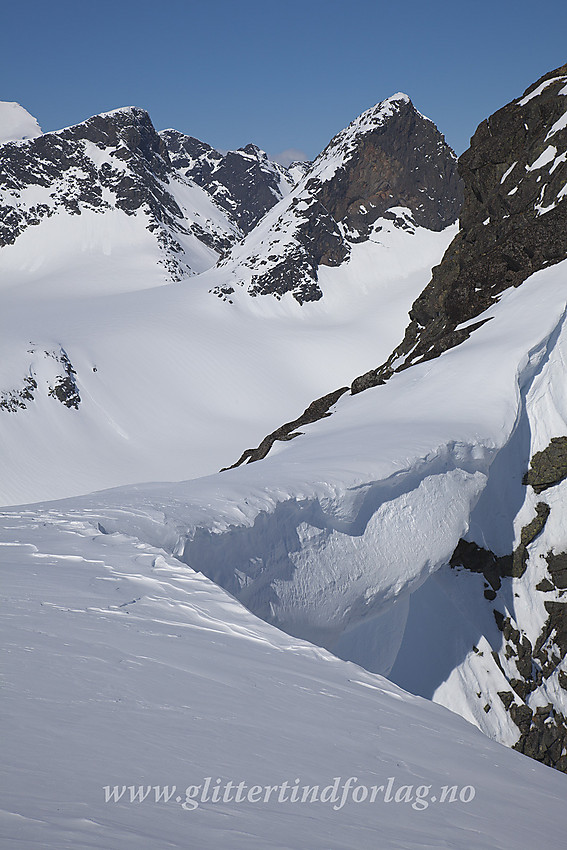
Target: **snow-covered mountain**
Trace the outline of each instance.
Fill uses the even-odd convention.
[[[192,180],[206,190],[244,234],[249,232],[275,203],[288,194],[296,181],[287,169],[269,159],[266,153],[251,143],[241,149],[223,154],[197,139],[174,130],[165,130],[160,134],[166,143],[172,163],[181,174]]]
[[[232,157],[256,191],[239,195],[227,174],[230,158],[172,130],[158,135],[142,109],[118,110],[67,130],[0,147],[7,237],[0,253],[2,281],[0,419],[4,504],[39,502],[4,508],[0,516],[7,663],[7,791],[0,816],[12,846],[123,848],[186,847],[188,838],[205,848],[463,848],[474,850],[560,844],[565,833],[566,686],[565,519],[567,415],[565,305],[565,222],[567,66],[549,74],[481,125],[459,165],[434,126],[401,94],[370,109],[333,140],[295,185],[251,146]],[[356,791],[337,809],[314,796],[350,779]],[[207,777],[209,790],[244,782],[252,796],[201,794]],[[278,798],[283,784],[306,790],[304,804]],[[254,443],[233,469],[216,473]]]
[[[409,690],[436,699],[465,716],[493,737],[563,770],[567,769],[567,615],[564,601],[566,556],[565,496],[567,423],[565,400],[565,310],[567,143],[567,71],[565,67],[548,74],[480,126],[459,164],[466,188],[459,232],[411,310],[404,339],[382,366],[359,377],[352,383],[352,395],[374,387],[376,413],[368,400],[352,421],[353,400],[344,387],[317,400],[297,419],[286,423],[240,457],[239,463],[263,459],[274,445],[319,419],[341,398],[334,426],[320,423],[307,431],[312,441],[329,427],[341,431],[341,420],[352,424],[344,439],[361,427],[364,409],[380,434],[396,425],[396,448],[380,442],[382,463],[391,450],[397,479],[410,477],[412,497],[402,488],[401,504],[410,503],[419,543],[409,539],[410,551],[397,551],[406,535],[392,519],[382,524],[376,546],[395,558],[388,606],[381,583],[375,589],[376,554],[368,577],[353,584],[349,565],[345,569],[350,592],[340,602],[325,590],[336,624],[321,631],[311,605],[322,593],[318,577],[308,593],[302,574],[286,583],[286,596],[273,601],[265,575],[259,576],[260,593],[250,581],[240,593],[252,609],[267,617],[267,599],[273,621],[371,669],[388,674]],[[457,490],[467,507],[437,505],[430,492],[427,507],[420,492],[433,469],[443,487],[455,473],[477,481],[468,498],[462,481]],[[391,472],[375,489],[388,491]],[[402,561],[408,560],[409,575],[401,581]],[[455,510],[463,527],[455,540]],[[214,574],[219,581],[224,568],[215,566]],[[448,549],[437,549],[446,534]],[[377,572],[385,576],[389,571],[384,563]],[[409,426],[408,446],[401,436]],[[316,534],[319,562],[322,543]]]
[[[194,184],[180,177],[170,162],[166,146],[156,132],[147,113],[137,108],[125,108],[91,118],[77,126],[2,146],[0,246],[2,250],[2,286],[19,286],[28,280],[49,289],[64,267],[78,266],[77,291],[120,291],[168,282],[209,268],[238,235],[238,231],[206,193]]]
[[[397,94],[364,113],[336,136],[308,169],[297,185],[264,219],[248,238],[237,245],[220,266],[230,274],[229,295],[235,285],[245,286],[250,294],[282,296],[290,291],[299,304],[323,298],[323,291],[318,281],[321,267],[337,267],[347,262],[355,244],[381,242],[381,231],[393,226],[413,233],[417,227],[436,232],[444,230],[457,219],[462,197],[455,156],[433,123],[418,112],[405,94]],[[227,284],[216,289],[221,296],[227,294]]]
[[[296,189],[276,204],[227,258],[214,265],[226,245],[244,236],[236,220],[262,211],[260,206],[246,206],[233,184],[230,195],[240,212],[218,205],[227,162],[237,161],[251,178],[258,175],[258,198],[267,192],[276,203],[274,173],[285,190],[282,174],[255,149],[238,152],[220,161],[207,149],[192,172],[208,189],[196,184],[163,141],[188,139],[170,134],[158,135],[143,110],[125,109],[91,119],[72,128],[3,147],[4,245],[0,250],[0,270],[4,309],[0,321],[0,438],[7,466],[0,489],[4,504],[70,495],[143,480],[179,480],[212,473],[234,461],[250,440],[258,440],[294,409],[302,409],[315,397],[334,389],[387,356],[407,323],[407,313],[454,234],[454,229],[432,230],[409,221],[410,212],[397,207],[375,221],[372,238],[350,242],[339,266],[329,266],[321,252],[323,231],[313,245],[305,286],[317,288],[318,303],[302,303],[295,289],[275,299],[261,271],[263,298],[256,297],[253,265],[273,269],[272,231],[285,255],[295,252],[299,211]],[[382,155],[384,127],[380,133],[366,133],[365,145],[374,137],[377,158]],[[207,155],[219,166],[205,180]],[[290,218],[290,232],[277,230],[278,219]],[[385,181],[375,169],[374,184],[373,193]],[[69,404],[55,388],[66,384]],[[426,140],[433,125],[422,118]],[[446,152],[447,167],[454,168],[453,154]],[[431,149],[422,148],[425,170]],[[333,229],[340,226],[326,213]]]

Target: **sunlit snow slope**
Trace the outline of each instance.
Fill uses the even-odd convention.
[[[548,698],[553,707],[537,721],[552,727],[564,705],[565,662],[553,654],[563,639],[552,622],[547,636],[548,672],[529,694],[511,680],[528,665],[524,638],[536,643],[550,604],[561,605],[561,589],[539,591],[549,547],[566,538],[561,481],[546,494],[550,514],[539,538],[523,533],[539,510],[536,490],[518,482],[533,454],[567,431],[565,390],[565,260],[525,274],[520,286],[501,286],[475,314],[471,336],[353,396],[345,390],[353,378],[385,361],[403,334],[410,308],[453,235],[440,199],[430,198],[437,230],[417,225],[421,200],[395,181],[397,134],[387,135],[392,119],[410,148],[417,126],[432,136],[438,179],[457,179],[440,134],[399,94],[338,136],[342,159],[317,182],[306,176],[217,266],[165,286],[153,277],[118,289],[77,286],[76,265],[63,266],[42,286],[36,270],[17,267],[22,277],[4,289],[0,404],[4,505],[0,525],[6,599],[8,777],[1,822],[13,847],[82,848],[226,847],[417,850],[426,846],[467,850],[560,845],[566,831],[563,776],[500,746],[445,708],[404,692],[381,674],[457,710],[492,737],[511,745]],[[250,785],[331,785],[334,780],[408,787],[390,802],[351,801],[338,811],[326,803],[204,802],[194,812],[183,809],[185,789],[207,778]],[[315,398],[342,385],[345,391],[328,416],[301,428],[295,439],[276,442],[267,459],[219,474],[210,474]],[[524,575],[508,575],[492,597],[486,579],[452,560],[457,547],[475,542],[506,556],[520,543],[529,549]],[[72,220],[65,191],[61,215],[51,215],[22,200],[16,220],[25,226],[3,256],[51,223]],[[346,200],[330,180],[348,173],[359,188],[378,157],[390,175],[388,188]],[[160,221],[156,193],[166,190],[151,171],[140,184],[143,221],[170,235],[178,215]],[[104,802],[104,787],[151,788],[145,802]],[[438,803],[443,785],[476,788],[475,799]],[[411,805],[418,784],[430,786],[427,810]],[[168,804],[149,799],[164,785],[180,789]],[[286,262],[300,258],[299,277],[286,278]],[[166,154],[150,132],[157,170]]]
[[[153,850],[160,848],[312,850],[422,850],[424,846],[478,850],[504,850],[541,843],[560,846],[566,827],[562,776],[492,742],[460,718],[326,652],[289,637],[257,619],[214,584],[160,549],[125,534],[106,533],[101,520],[109,511],[102,502],[92,511],[71,504],[6,511],[0,517],[0,554],[3,564],[2,644],[8,652],[4,669],[3,724],[3,789],[0,818],[3,847],[54,850]],[[337,782],[338,792],[327,791],[327,802],[292,802],[291,789],[318,786],[317,793]],[[232,781],[233,789],[224,803],[201,798],[206,776],[214,788]],[[139,509],[118,510],[124,528],[145,525]],[[234,787],[240,784],[253,796],[236,801]],[[344,782],[358,790],[341,801]],[[280,786],[264,803],[265,786]],[[383,789],[369,802],[373,786]],[[165,791],[170,801],[155,799]]]
[[[294,410],[302,410],[315,397],[345,383],[389,354],[406,324],[408,311],[455,232],[454,226],[434,231],[416,224],[409,209],[396,206],[373,220],[363,239],[356,237],[339,265],[316,264],[309,273],[316,276],[319,301],[300,304],[291,292],[258,295],[248,291],[251,262],[271,268],[274,232],[284,254],[293,249],[302,217],[296,213],[301,188],[282,199],[218,267],[213,265],[221,252],[239,237],[234,197],[227,211],[213,200],[219,194],[218,169],[207,182],[203,177],[204,160],[199,160],[199,176],[212,194],[183,174],[187,161],[174,158],[142,109],[128,108],[94,117],[75,127],[2,148],[4,208],[0,270],[3,308],[0,320],[0,448],[7,464],[0,488],[0,500],[4,505],[70,495],[143,480],[181,480],[212,473],[233,462],[249,444],[260,438]],[[234,156],[270,177],[270,165],[256,148]],[[424,123],[436,147],[442,138],[431,122]],[[418,114],[404,102],[410,127]],[[454,168],[454,155],[444,145],[442,155]],[[288,230],[277,224],[289,220]]]

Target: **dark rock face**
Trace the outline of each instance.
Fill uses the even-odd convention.
[[[32,348],[27,352],[34,357],[29,366],[28,373],[17,388],[0,391],[0,411],[15,413],[26,410],[35,399],[39,389],[38,366],[41,361],[49,363],[52,376],[47,383],[47,395],[57,400],[67,408],[78,410],[81,402],[81,398],[76,379],[76,372],[67,354],[63,348],[39,352]],[[53,368],[53,363],[58,365]],[[41,385],[45,386],[44,380]]]
[[[541,502],[536,505],[536,516],[521,530],[520,543],[511,554],[499,556],[473,542],[460,540],[450,560],[451,567],[461,566],[471,571],[483,574],[491,589],[485,589],[485,598],[492,600],[501,587],[501,580],[506,577],[521,578],[525,573],[528,556],[527,546],[534,541],[544,528],[550,513],[550,507],[545,503]]]
[[[111,190],[117,207],[131,214],[145,204],[151,211],[156,221],[182,219],[182,213],[172,197],[163,189],[162,182],[167,182],[170,166],[166,148],[155,131],[147,114],[143,110],[131,109],[94,117],[83,123],[59,132],[46,134],[23,144],[9,143],[2,147],[0,188],[5,196],[16,198],[25,187],[34,186],[50,189],[49,204],[39,204],[26,209],[15,202],[0,209],[0,246],[12,244],[25,227],[39,223],[42,217],[53,215],[61,206],[73,214],[80,214],[82,209],[101,211],[111,206],[103,197],[105,188]],[[98,168],[88,153],[87,142],[101,150],[109,149],[111,159],[130,165],[127,170],[105,162]]]
[[[549,572],[551,576],[553,586],[562,590],[567,589],[567,552],[564,552],[556,554],[549,552],[546,557]]]
[[[246,262],[255,272],[250,290],[251,294],[270,294],[279,296],[289,292],[301,303],[323,297],[317,282],[319,265],[337,266],[349,256],[351,245],[368,239],[379,217],[389,218],[396,226],[412,231],[418,225],[439,231],[457,219],[462,197],[461,183],[456,168],[456,158],[433,123],[419,114],[405,95],[397,95],[367,111],[333,139],[308,170],[294,191],[288,205],[266,235],[267,244],[276,246],[266,262],[250,256]],[[395,208],[404,208],[402,215]]]
[[[534,714],[530,713],[523,718],[518,717],[517,712],[511,715],[515,723],[520,729],[521,735],[519,740],[513,748],[542,763],[567,773],[567,718],[554,708],[551,703],[546,706],[537,708]]]
[[[33,373],[23,378],[21,387],[13,389],[0,391],[0,410],[14,413],[27,408],[27,404],[34,399],[37,388],[36,376]]]
[[[358,132],[353,139],[349,139],[349,128],[334,139],[321,155],[321,160],[340,154],[345,159],[331,180],[321,182],[316,176],[308,180],[306,185],[336,220],[343,223],[352,241],[362,241],[367,238],[374,222],[392,207],[408,207],[417,225],[436,231],[442,230],[457,219],[462,201],[462,185],[458,174],[456,157],[433,123],[422,116],[405,96],[390,98],[393,113],[382,121],[379,116],[381,104],[366,114],[372,122],[372,112],[376,112],[375,127],[369,131]],[[347,144],[349,149],[345,156],[344,148]],[[317,160],[313,170],[317,173]]]
[[[78,125],[24,142],[6,144],[1,147],[0,188],[0,247],[12,244],[27,227],[37,225],[44,219],[62,211],[79,216],[85,209],[100,213],[114,208],[132,216],[142,209],[148,216],[148,229],[154,233],[164,253],[163,262],[173,279],[179,279],[187,270],[183,262],[183,250],[175,235],[192,233],[214,250],[225,250],[229,243],[187,221],[171,190],[171,178],[178,175],[171,165],[166,144],[156,132],[147,113],[138,108],[129,108],[95,116]],[[27,202],[25,190],[34,186],[41,201]]]
[[[52,386],[49,386],[48,395],[54,397],[67,407],[78,410],[81,400],[80,394],[76,381],[76,371],[73,367],[65,351],[62,348],[58,354],[54,352],[50,354],[52,358],[62,365],[62,374],[57,376]]]
[[[302,206],[296,223],[294,242],[270,268],[268,274],[261,271],[252,277],[249,292],[252,296],[271,294],[279,296],[286,292],[291,292],[300,304],[310,301],[319,300],[323,295],[317,283],[318,277],[317,272],[319,265],[338,266],[349,254],[349,248],[336,222],[325,207],[314,197],[308,195],[307,199],[294,197],[287,211],[293,214],[296,207]]]
[[[271,161],[264,152],[251,143],[236,151],[229,151],[225,156],[203,142],[174,130],[167,130],[160,133],[167,147],[174,167],[205,189],[218,205],[226,211],[243,234],[247,234],[274,204],[283,197],[282,184],[289,191],[294,181],[283,167]]]
[[[567,676],[561,668],[567,655],[567,604],[560,599],[567,586],[567,553],[548,553],[545,557],[548,575],[536,585],[536,590],[547,594],[544,606],[547,616],[533,645],[524,632],[522,621],[508,613],[509,599],[514,597],[506,581],[508,577],[523,578],[527,571],[541,571],[541,560],[530,554],[527,547],[541,534],[551,513],[550,505],[540,501],[536,506],[536,516],[520,530],[520,544],[511,555],[498,556],[472,542],[460,540],[450,562],[452,567],[462,567],[484,575],[486,579],[484,597],[498,606],[493,609],[494,620],[502,636],[502,647],[494,645],[493,658],[512,689],[497,693],[519,731],[515,749],[551,767],[567,772],[567,718],[560,712],[561,703],[533,709],[527,704],[531,693],[549,694],[545,684],[553,675],[562,689],[567,681]],[[524,484],[537,492],[557,485],[562,478],[556,474],[557,466],[549,460],[558,458],[558,446],[562,446],[564,438],[554,438],[546,449],[535,454],[530,461],[530,472],[524,476]]]
[[[500,293],[511,286],[519,286],[532,273],[567,257],[567,206],[563,189],[567,181],[567,164],[557,153],[567,148],[567,129],[558,123],[566,108],[565,96],[558,94],[567,82],[567,64],[541,78],[520,97],[497,112],[479,126],[471,141],[471,147],[459,158],[459,170],[465,185],[459,233],[448,249],[440,265],[433,270],[432,280],[413,305],[404,340],[383,366],[356,379],[352,387],[353,393],[382,383],[393,374],[392,362],[402,359],[395,372],[418,362],[431,359],[463,341],[480,325],[474,324],[465,330],[456,331],[457,326],[476,317],[494,303]]]
[[[561,481],[567,477],[567,437],[558,437],[552,439],[549,445],[545,450],[538,452],[532,457],[529,470],[525,475],[523,483],[532,487],[538,494]]]

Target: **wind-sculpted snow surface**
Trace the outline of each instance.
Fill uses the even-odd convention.
[[[501,850],[541,843],[560,846],[566,827],[562,777],[488,740],[462,719],[320,649],[286,635],[254,617],[225,592],[162,549],[104,527],[97,517],[123,501],[112,493],[96,510],[73,504],[5,510],[0,517],[0,550],[3,566],[2,644],[8,652],[4,670],[1,828],[5,847],[41,847],[47,850],[153,850],[157,847],[247,850],[304,850],[366,850],[377,846],[391,850],[420,850],[425,846]],[[139,496],[139,507],[115,508],[115,522],[147,534],[152,524],[163,545],[168,543],[163,517],[148,507],[157,492]]]
[[[261,617],[296,635],[312,640],[377,672],[389,672],[404,632],[408,597],[433,573],[448,562],[460,538],[466,534],[474,508],[489,479],[491,466],[511,440],[521,416],[523,394],[545,362],[563,324],[565,263],[536,274],[519,290],[511,290],[483,317],[488,320],[469,341],[430,364],[422,364],[395,377],[385,386],[337,403],[334,416],[307,427],[304,438],[284,444],[263,462],[179,485],[150,485],[113,491],[104,496],[74,500],[73,510],[93,512],[107,532],[124,532],[163,548],[223,586]]]

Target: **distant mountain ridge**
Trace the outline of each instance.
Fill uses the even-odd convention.
[[[255,145],[249,144],[241,149],[222,154],[207,144],[175,130],[165,130],[160,133],[167,146],[173,166],[185,177],[189,178],[206,190],[220,207],[225,210],[244,235],[250,232],[269,209],[292,189],[295,182],[286,169],[268,158],[267,154]]]

